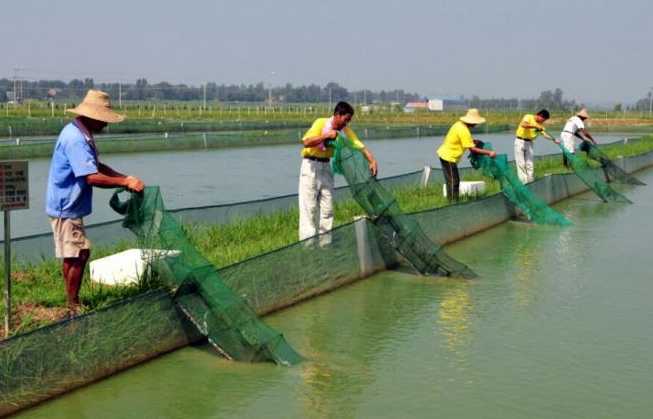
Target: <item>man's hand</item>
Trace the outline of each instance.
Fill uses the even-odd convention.
[[[554,143],[558,145],[561,144],[560,140],[554,138],[553,141]]]
[[[338,131],[332,129],[328,131],[323,136],[325,140],[330,139],[336,139],[338,135]]]
[[[496,151],[491,150],[490,152],[489,150],[488,156],[492,158],[495,158],[497,154]]]
[[[369,164],[369,169],[372,175],[372,176],[376,176],[378,172],[378,164],[376,160],[374,158]]]
[[[144,188],[144,184],[139,178],[131,176],[127,176],[125,179],[125,187],[131,191],[136,192],[142,192]]]

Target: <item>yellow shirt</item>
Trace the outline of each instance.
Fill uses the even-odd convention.
[[[465,150],[475,146],[471,132],[467,126],[461,120],[452,125],[447,134],[442,145],[438,148],[437,153],[440,158],[451,163],[457,163],[463,155]]]
[[[521,125],[525,123],[525,124],[538,127],[543,130],[543,126],[536,122],[535,115],[529,114],[525,114],[516,131],[516,136],[522,139],[531,140],[535,140],[539,134],[538,130],[531,128],[525,128]]]
[[[325,129],[331,129],[331,118],[318,118],[304,135],[302,141],[308,138],[316,137],[322,135]],[[319,146],[315,147],[304,147],[301,152],[302,157],[332,158],[333,154],[333,148],[329,147],[322,151]],[[346,127],[341,131],[354,149],[359,150],[365,148],[365,146],[358,137],[355,132],[348,127]]]

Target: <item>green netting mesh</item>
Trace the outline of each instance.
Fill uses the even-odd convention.
[[[480,154],[472,153],[469,158],[472,165],[475,169],[482,171],[483,175],[494,179],[500,183],[503,195],[521,211],[530,220],[538,224],[548,224],[566,226],[572,224],[565,216],[548,206],[546,202],[539,198],[533,193],[521,182],[514,169],[508,162],[507,154],[500,154],[493,158]],[[491,143],[479,143],[481,147],[489,150],[493,150]]]
[[[632,203],[629,199],[613,189],[609,184],[605,182],[601,173],[595,169],[589,166],[588,162],[574,153],[569,152],[562,143],[559,145],[566,159],[577,176],[605,202],[614,201],[612,202]]]
[[[204,258],[196,248],[192,245],[179,222],[165,210],[162,198],[158,187],[146,187],[142,194],[132,193],[127,201],[121,202],[117,191],[111,199],[111,206],[118,212],[125,215],[123,225],[136,234],[140,246],[144,249],[151,249],[152,254],[158,255],[153,264],[153,270],[175,295],[176,304],[213,346],[228,358],[243,361],[270,361],[286,365],[297,363],[302,359],[285,340],[283,336],[262,322],[246,302],[223,283],[214,266]]]
[[[349,142],[340,135],[334,144],[335,148],[333,163],[334,172],[343,175],[349,184],[352,195],[357,202],[373,220],[380,230],[383,237],[418,271],[423,274],[446,276],[458,276],[466,278],[472,278],[477,276],[470,268],[448,255],[442,247],[428,238],[414,217],[403,213],[398,204],[393,194],[379,183],[370,173],[367,161],[361,152],[348,147]]]
[[[584,140],[581,146],[581,150],[586,152],[589,158],[600,163],[606,177],[609,182],[614,182],[623,184],[638,185],[646,185],[645,183],[633,176],[625,172],[622,168],[617,165],[597,146]]]

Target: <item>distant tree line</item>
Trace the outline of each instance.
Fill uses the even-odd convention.
[[[641,111],[650,111],[652,108],[653,101],[652,100],[652,96],[653,92],[649,91],[647,96],[637,101],[633,107],[634,110]]]
[[[315,84],[296,86],[288,83],[284,86],[268,87],[262,82],[254,84],[219,84],[212,82],[202,86],[193,86],[163,82],[151,84],[144,78],[140,78],[134,83],[95,83],[92,78],[74,79],[68,82],[57,80],[19,81],[16,88],[20,99],[53,99],[59,101],[76,101],[83,97],[88,89],[97,88],[108,92],[114,100],[145,101],[201,101],[240,102],[265,102],[271,99],[274,103],[299,103],[334,102],[345,100],[357,103],[402,102],[421,100],[420,95],[402,90],[387,90],[375,91],[369,90],[351,91],[332,81],[323,86]],[[3,77],[0,81],[0,101],[13,100],[14,81]]]
[[[530,99],[506,98],[500,98],[482,99],[475,95],[470,99],[463,99],[464,105],[468,107],[472,107],[486,109],[504,109],[506,110],[533,109],[545,108],[552,111],[569,111],[580,107],[574,100],[565,100],[563,92],[560,88],[553,90],[546,90],[540,93],[539,97]]]
[[[266,102],[270,100],[275,103],[334,103],[343,100],[358,104],[386,103],[393,102],[403,104],[407,102],[428,100],[424,96],[399,89],[374,91],[370,90],[351,91],[335,82],[330,82],[323,86],[315,84],[296,86],[289,83],[283,86],[270,87],[261,82],[254,84],[219,84],[211,82],[201,86],[192,86],[185,84],[172,84],[167,82],[151,83],[145,78],[137,79],[135,83],[96,83],[93,78],[73,79],[67,82],[61,80],[15,81],[11,79],[0,78],[0,103],[15,99],[14,88],[18,91],[18,99],[46,99],[74,103],[79,101],[89,88],[97,88],[108,92],[114,100],[139,101],[208,101],[258,103]],[[537,98],[522,99],[518,98],[481,98],[476,95],[470,98],[445,99],[446,107],[475,107],[483,109],[495,109],[516,110],[544,108],[554,111],[569,111],[577,109],[582,105],[572,100],[565,99],[563,92],[560,88],[542,91]],[[651,92],[631,106],[626,106],[626,110],[648,111],[651,104]],[[618,104],[614,109],[620,112],[623,108],[623,104]]]

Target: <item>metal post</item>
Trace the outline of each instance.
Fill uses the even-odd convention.
[[[420,184],[422,188],[426,188],[428,185],[431,172],[431,168],[430,165],[425,165],[423,169],[422,178],[421,176]]]
[[[370,244],[367,231],[367,217],[355,217],[355,221],[354,226],[357,244],[357,253],[359,261],[360,277],[366,277],[372,274],[375,270]]]
[[[5,337],[8,337],[10,332],[11,316],[11,248],[10,215],[10,210],[4,210],[4,250],[5,272],[5,291],[4,289],[5,305],[6,311],[4,320],[5,332]]]

